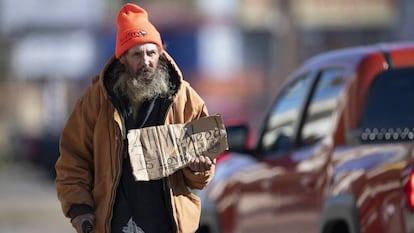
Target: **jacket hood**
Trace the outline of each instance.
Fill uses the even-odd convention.
[[[113,94],[112,88],[118,78],[114,71],[114,68],[117,63],[119,63],[119,59],[117,59],[113,55],[106,64],[102,70],[97,78],[99,80],[93,80],[99,82],[104,91],[105,98],[108,99],[108,96],[112,96]],[[170,78],[170,82],[173,89],[171,92],[170,96],[175,95],[180,87],[183,80],[183,76],[182,73],[175,62],[169,54],[164,50],[160,55],[160,61],[166,63],[168,71]]]

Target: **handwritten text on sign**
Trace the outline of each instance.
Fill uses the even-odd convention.
[[[149,180],[158,179],[170,175],[180,168],[187,166],[191,158],[202,155],[214,159],[228,148],[226,131],[220,115],[215,115],[206,117],[184,124],[177,124],[156,126],[133,130],[128,131],[128,149],[134,175],[136,180]]]

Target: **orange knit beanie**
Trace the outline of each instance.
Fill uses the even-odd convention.
[[[122,54],[132,47],[139,44],[148,43],[153,43],[157,45],[162,49],[163,49],[160,33],[157,30],[149,21],[147,12],[139,6],[129,3],[127,3],[121,8],[117,17],[117,24],[118,28],[116,42],[115,57],[120,58]]]

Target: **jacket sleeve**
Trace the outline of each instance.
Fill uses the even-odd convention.
[[[93,183],[93,137],[96,118],[99,111],[99,95],[92,91],[93,87],[90,87],[77,102],[61,134],[59,147],[60,151],[60,155],[55,166],[57,176],[55,183],[58,197],[61,203],[64,214],[68,217],[74,217],[72,213],[71,207],[76,206],[90,207],[88,208],[93,211],[94,204],[91,192]]]
[[[207,171],[202,173],[198,172],[194,172],[187,167],[182,169],[184,176],[185,182],[187,186],[193,189],[202,189],[210,182],[214,175],[215,167],[214,165]],[[208,116],[208,111],[206,106],[204,102],[198,94],[190,87],[190,92],[188,100],[194,105],[193,108],[194,117],[193,120]]]

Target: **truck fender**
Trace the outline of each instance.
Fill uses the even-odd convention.
[[[320,233],[333,233],[329,229],[338,222],[342,222],[346,224],[350,233],[360,233],[359,215],[356,206],[356,202],[354,196],[351,194],[339,194],[341,195],[331,197],[326,200],[322,214],[321,222]]]

